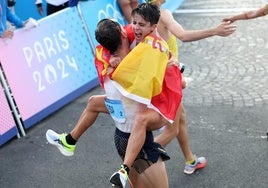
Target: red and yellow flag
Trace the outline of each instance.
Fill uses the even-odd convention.
[[[107,70],[110,65],[109,62],[111,55],[109,51],[101,46],[102,45],[98,45],[96,48],[95,53],[95,64],[100,82],[100,83],[103,88],[104,79],[106,75],[107,77]]]
[[[161,92],[160,94],[153,97],[151,101],[151,105],[148,106],[152,108],[157,111],[171,123],[174,121],[178,108],[181,102],[182,96],[182,78],[181,73],[177,65],[171,65],[173,66],[168,66],[166,70]]]
[[[111,78],[116,82],[116,86],[123,95],[138,102],[149,105],[153,96],[159,95],[162,90],[162,85],[169,57],[169,52],[167,44],[162,39],[152,35],[148,35],[144,41],[140,43],[125,57],[112,74]]]
[[[156,37],[148,36],[145,41],[137,46],[129,53],[115,70],[112,75],[113,82],[123,95],[137,101],[148,105],[148,107],[152,108],[158,112],[169,121],[172,123],[175,119],[176,113],[182,98],[181,74],[177,66],[167,66],[169,56],[165,42]],[[100,46],[96,47],[96,53],[95,62],[101,85],[103,86],[103,82],[106,75],[109,64],[109,60],[111,56],[108,50]]]

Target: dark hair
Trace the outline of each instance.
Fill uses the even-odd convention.
[[[8,7],[12,7],[16,4],[16,0],[7,0],[8,6]]]
[[[137,7],[133,9],[131,15],[134,16],[136,14],[140,15],[144,20],[150,22],[151,25],[157,24],[159,20],[160,16],[160,12],[159,8],[156,4],[148,3],[142,3],[137,6]]]
[[[105,48],[110,51],[111,55],[112,54],[122,45],[121,34],[121,27],[119,23],[110,19],[105,18],[105,19],[100,20],[97,25],[97,27],[95,31],[95,39]]]

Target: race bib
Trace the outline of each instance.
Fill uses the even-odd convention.
[[[106,98],[105,100],[105,104],[111,116],[114,120],[115,121],[121,123],[125,123],[126,119],[124,109],[121,101],[119,100],[115,100]]]

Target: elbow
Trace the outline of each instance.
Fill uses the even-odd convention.
[[[180,40],[183,42],[190,42],[191,40],[185,37],[181,37]]]
[[[183,41],[181,42],[187,42],[189,41],[183,38],[179,40]]]
[[[181,40],[180,41],[185,42],[189,42],[192,40],[188,37],[186,36],[188,35],[180,35],[177,37]]]

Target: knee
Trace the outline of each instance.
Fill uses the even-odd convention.
[[[88,105],[93,104],[94,104],[95,96],[90,96],[92,97],[89,97],[88,101]]]
[[[90,111],[92,108],[93,110],[96,105],[97,107],[96,97],[95,96],[91,96],[90,98],[89,96],[88,102],[86,108],[86,109]]]
[[[148,123],[148,116],[144,115],[146,114],[140,113],[137,115],[136,116],[135,121],[138,126],[141,127],[145,127],[145,129]]]
[[[176,134],[177,136],[179,132],[178,125],[176,124],[172,124],[174,125],[166,125],[170,127],[165,127],[164,135],[165,133],[168,137],[172,138],[176,137]]]
[[[186,124],[186,112],[184,110],[181,112],[180,121],[180,126],[185,126]]]

